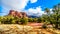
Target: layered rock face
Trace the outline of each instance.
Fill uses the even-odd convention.
[[[10,10],[9,15],[11,15],[16,17],[16,16],[21,18],[26,17],[27,17],[27,14],[24,12],[19,12],[14,10]]]

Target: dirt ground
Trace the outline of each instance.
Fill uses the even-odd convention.
[[[0,24],[0,34],[60,34],[60,30],[57,30],[53,28],[45,28],[47,29],[33,27],[32,26],[24,25],[12,24]]]

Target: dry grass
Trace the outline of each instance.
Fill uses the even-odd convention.
[[[43,28],[38,29],[38,28],[26,25],[22,25],[14,24],[0,24],[0,34],[58,34],[56,33],[60,34],[60,30],[56,30],[52,28],[43,29]]]

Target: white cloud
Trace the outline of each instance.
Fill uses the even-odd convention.
[[[36,0],[30,0],[32,2],[30,3],[34,3],[38,1]]]
[[[3,4],[8,7],[12,9],[19,10],[20,10],[24,9],[27,4],[29,0],[2,0],[2,4]]]
[[[9,13],[9,10],[12,10],[10,9],[19,11],[21,10],[25,10],[24,9],[27,4],[29,0],[1,0],[1,5],[2,9],[1,13],[2,11],[5,15]],[[2,16],[2,13],[1,14]]]
[[[38,0],[2,0],[2,9],[3,7],[2,12],[4,12],[4,14],[2,13],[0,13],[1,16],[2,14],[5,15],[9,13],[9,10],[12,10],[10,9],[20,11],[22,10],[27,11],[25,12],[29,15],[41,16],[44,12],[44,10],[43,12],[40,6],[38,7],[36,7],[36,9],[31,8],[27,10],[24,10],[25,6],[27,5],[28,1],[31,1],[31,3],[34,3]]]
[[[29,15],[40,16],[45,13],[44,12],[44,10],[43,12],[40,6],[38,7],[36,7],[36,9],[31,8],[26,11],[28,11],[27,14]]]
[[[51,7],[50,11],[51,15],[53,13],[52,9]]]

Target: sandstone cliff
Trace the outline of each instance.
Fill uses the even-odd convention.
[[[21,18],[26,17],[27,17],[27,14],[25,12],[21,12],[13,10],[10,10],[9,14],[7,15],[11,15],[15,17],[16,17],[16,16]]]

